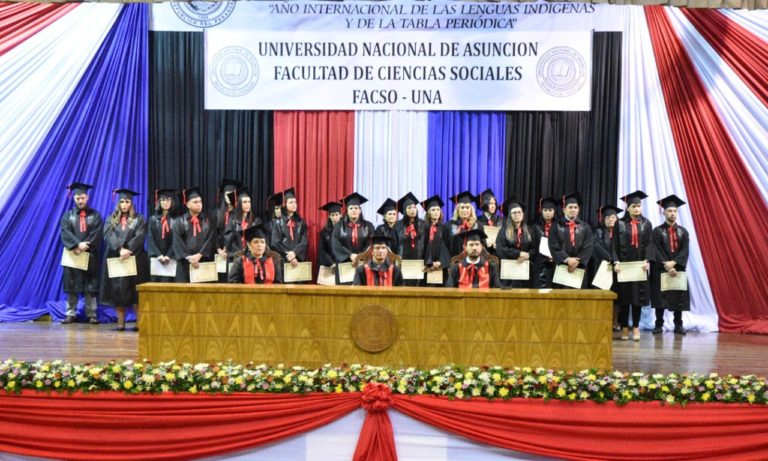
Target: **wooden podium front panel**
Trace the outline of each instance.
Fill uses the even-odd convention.
[[[226,360],[317,367],[327,364],[356,363],[396,367],[432,368],[444,365],[479,366],[485,365],[545,367],[572,370],[594,368],[606,370],[611,368],[612,314],[613,293],[596,290],[468,290],[406,287],[386,288],[309,286],[304,285],[256,286],[212,284],[150,284],[139,285],[140,325],[139,356],[154,361],[209,362]],[[369,352],[387,342],[388,320],[395,328],[390,345],[380,352]],[[362,332],[357,345],[353,338],[353,315],[369,307],[355,319],[356,328]]]

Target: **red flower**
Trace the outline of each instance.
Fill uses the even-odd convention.
[[[366,411],[375,413],[387,411],[385,410],[392,405],[391,396],[391,388],[385,384],[379,383],[368,383],[363,390],[362,401],[363,399],[362,406]]]

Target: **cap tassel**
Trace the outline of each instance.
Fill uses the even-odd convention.
[[[71,187],[69,186],[67,186],[67,198],[68,200],[71,196]]]
[[[540,198],[538,205],[538,213],[541,213],[542,211],[543,198]]]
[[[600,207],[598,210],[598,221],[601,225],[603,221],[602,212],[602,211],[604,207]]]
[[[115,196],[117,189],[113,189],[112,194],[112,201],[115,201]]]
[[[183,205],[187,206],[186,205],[187,201],[186,194],[186,190],[182,190]]]
[[[156,189],[155,192],[155,207],[157,207],[159,200],[158,196],[159,190]]]

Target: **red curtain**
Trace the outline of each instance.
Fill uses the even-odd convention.
[[[46,27],[50,24],[77,7],[76,3],[61,4],[25,3],[0,3],[0,57],[22,42]]]
[[[308,258],[312,261],[316,261],[318,233],[326,223],[326,214],[318,209],[326,202],[339,199],[352,191],[354,178],[354,112],[324,111],[320,112],[304,111],[278,112],[274,113],[274,181],[276,192],[291,187],[295,187],[300,213],[307,223],[309,231],[309,247]]]
[[[768,208],[741,159],[682,44],[676,34],[662,6],[648,6],[645,11],[669,118],[689,202],[697,229],[698,238],[719,317],[720,331],[768,334],[768,306],[764,301],[768,284],[768,269],[764,262],[768,260],[768,240],[764,235],[768,225]]]

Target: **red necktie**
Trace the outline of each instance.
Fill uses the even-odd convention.
[[[289,232],[291,241],[295,240],[294,239],[294,230],[295,224],[294,220],[289,218],[288,223]]]
[[[460,229],[466,231],[470,230],[470,226],[469,221],[465,221],[461,223]]]
[[[229,210],[226,210],[225,213],[225,223],[224,221],[225,227],[228,224],[229,218],[230,213]]]
[[[255,277],[257,277],[261,280],[263,281],[264,279],[263,269],[259,258],[256,258],[255,261],[254,267],[254,271]]]
[[[166,232],[170,233],[170,229],[166,216],[161,217],[162,229],[161,239],[165,239],[166,235]]]
[[[678,244],[675,226],[674,224],[673,224],[669,226],[670,251],[674,254],[677,250]]]
[[[411,224],[406,228],[405,233],[406,236],[410,237],[411,241],[411,249],[415,248],[416,238],[416,234],[415,225]]]
[[[81,209],[80,214],[80,222],[79,220],[80,226],[80,232],[84,232],[83,233],[87,231],[86,220],[86,211]]]
[[[550,230],[551,226],[552,223],[550,222],[544,224],[544,229],[545,237],[549,237]]]
[[[633,219],[630,221],[631,225],[631,245],[636,248],[639,248],[639,239],[637,225],[637,220]]]
[[[436,224],[432,224],[430,228],[430,234],[429,238],[430,242],[434,240],[434,237],[437,231],[437,224],[435,223]]]
[[[125,230],[127,222],[127,218],[125,216],[121,216],[120,222],[122,231],[123,230]]]
[[[474,281],[477,275],[477,266],[473,264],[471,264],[467,266],[467,275],[469,276],[469,280],[470,286]]]
[[[572,220],[568,223],[570,235],[570,240],[571,246],[576,247],[575,232],[576,224],[575,220]]]
[[[522,230],[522,228],[518,228],[517,231],[517,239],[516,246],[518,249],[521,248]]]
[[[493,227],[494,226],[493,219],[494,218],[490,217],[488,219],[488,225]]]
[[[387,278],[387,272],[380,269],[377,272],[378,282],[379,286],[385,286],[386,284],[385,282]]]
[[[201,228],[198,217],[197,216],[193,216],[190,220],[193,230],[193,236],[197,236],[197,234],[201,232]]]
[[[350,222],[348,227],[352,228],[351,241],[352,245],[355,247],[357,246],[358,238],[358,227],[360,227],[360,224]]]

